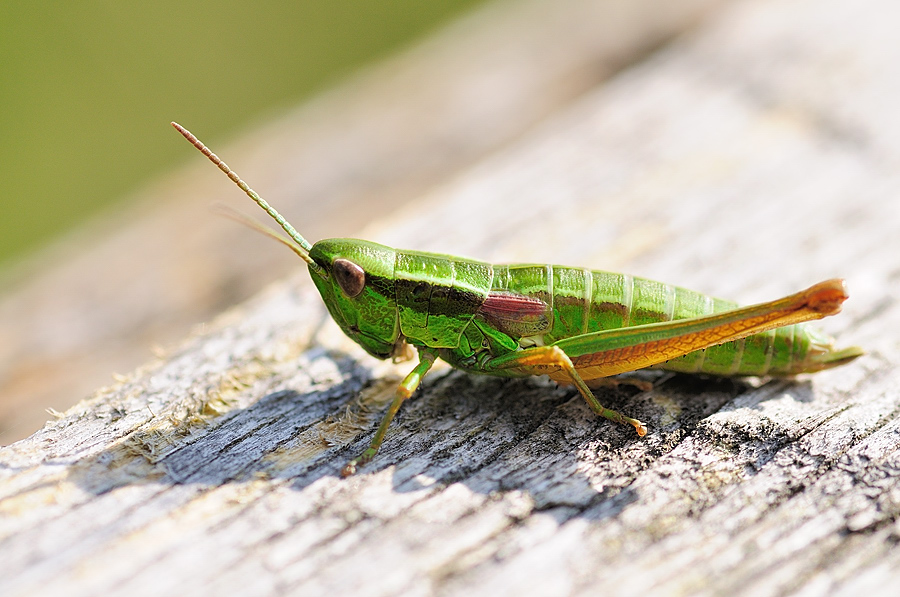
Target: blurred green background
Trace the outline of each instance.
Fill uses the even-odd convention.
[[[288,108],[364,64],[393,52],[485,0],[399,0],[361,1],[305,0],[293,3],[220,1],[135,3],[115,1],[49,2],[0,1],[0,180],[3,186],[0,225],[0,269],[105,207],[184,158],[168,123],[176,119],[202,134],[211,145],[255,119]]]

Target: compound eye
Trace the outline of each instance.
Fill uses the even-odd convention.
[[[333,273],[337,282],[341,289],[348,298],[353,298],[359,295],[365,287],[365,272],[360,266],[346,259],[336,259],[333,263]]]

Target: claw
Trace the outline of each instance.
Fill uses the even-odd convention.
[[[639,437],[644,437],[648,431],[646,426],[641,422],[637,420],[632,420],[632,424],[635,428]]]
[[[345,478],[356,473],[358,466],[363,466],[372,460],[377,453],[377,448],[369,447],[359,456],[348,462],[341,470],[341,476]]]
[[[341,470],[340,474],[342,478],[346,478],[355,474],[356,470],[357,463],[355,459],[346,464]]]

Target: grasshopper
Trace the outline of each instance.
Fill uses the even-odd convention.
[[[342,476],[349,476],[376,456],[392,420],[438,358],[466,372],[508,377],[547,375],[558,383],[574,385],[596,415],[634,427],[640,437],[647,434],[645,423],[603,406],[590,388],[614,382],[609,377],[645,368],[723,376],[785,376],[819,371],[848,363],[864,353],[858,346],[835,350],[832,338],[799,324],[837,314],[847,297],[843,280],[833,278],[781,299],[746,307],[674,286],[624,274],[552,265],[496,265],[453,256],[395,249],[360,239],[325,239],[310,245],[284,218],[190,132],[173,121],[172,125],[281,226],[291,240],[251,220],[244,222],[287,246],[308,264],[310,275],[333,319],[347,336],[376,358],[402,360],[413,346],[419,361],[402,381],[368,448],[342,468]]]

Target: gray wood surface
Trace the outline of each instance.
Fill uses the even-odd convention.
[[[358,235],[362,226],[395,210],[523,134],[528,128],[683,30],[724,0],[506,0],[488,5],[399,54],[269,122],[256,124],[238,141],[227,145],[194,130],[228,159],[311,238]],[[45,408],[64,410],[109,380],[111,371],[127,372],[153,357],[150,347],[177,344],[194,325],[253,295],[262,286],[296,269],[296,260],[257,235],[247,235],[230,221],[211,215],[209,205],[230,196],[220,174],[206,164],[172,131],[173,151],[193,159],[192,166],[136,193],[129,206],[109,213],[0,278],[0,446],[28,436],[46,420]]]
[[[347,481],[337,475],[344,462],[364,448],[404,367],[374,362],[339,334],[301,271],[220,316],[173,350],[80,403],[29,438],[0,450],[0,593],[14,595],[189,594],[418,595],[853,595],[896,592],[900,581],[900,370],[900,176],[899,5],[888,0],[760,0],[729,4],[690,32],[547,116],[540,124],[424,191],[418,200],[371,223],[359,235],[395,246],[449,252],[496,261],[550,262],[626,271],[750,303],[773,298],[834,275],[846,277],[851,295],[842,314],[821,323],[844,344],[862,344],[869,353],[849,366],[790,381],[734,381],[671,376],[650,391],[598,390],[603,402],[646,421],[648,437],[594,417],[575,391],[541,380],[498,380],[441,369],[429,375],[417,396],[403,408],[378,458]]]

